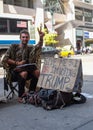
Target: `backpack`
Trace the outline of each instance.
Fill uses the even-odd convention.
[[[75,93],[74,95],[71,91],[70,93],[64,92],[57,90],[51,89],[41,88],[41,89],[35,92],[33,91],[26,93],[22,96],[23,99],[23,103],[26,103],[31,104],[37,106],[42,106],[44,109],[49,110],[56,109],[60,108],[61,109],[66,106],[73,104],[78,104],[85,103],[86,101],[86,97],[79,93]]]
[[[64,107],[74,104],[79,104],[84,103],[86,102],[86,98],[85,96],[81,94],[76,92],[77,93],[70,92],[70,93],[57,90],[49,89],[41,88],[41,89],[38,93],[38,95],[41,100],[41,105],[44,109],[49,110],[56,109],[60,108],[61,109]]]
[[[62,108],[71,103],[72,99],[72,93],[68,93],[57,90],[49,89],[42,88],[38,93],[39,96],[41,100],[41,104],[44,109],[49,110],[60,108]]]

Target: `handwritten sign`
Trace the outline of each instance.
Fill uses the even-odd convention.
[[[40,73],[40,77],[37,85],[38,87],[49,88],[54,89],[58,89],[65,92],[73,92],[71,91],[76,90],[77,92],[77,88],[76,86],[78,85],[78,81],[77,83],[76,80],[79,81],[78,77],[79,73],[78,71],[81,66],[81,71],[82,73],[81,60],[75,59],[56,58],[52,58],[46,57],[44,60],[44,62],[41,74]],[[79,78],[81,75],[80,73],[80,75]],[[74,88],[75,85],[75,90]]]

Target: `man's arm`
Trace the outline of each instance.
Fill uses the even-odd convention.
[[[15,61],[15,48],[18,46],[15,44],[13,45],[10,46],[10,47],[6,52],[2,62],[4,64],[6,64],[15,66],[25,64],[27,62],[25,60],[19,61]]]
[[[8,59],[7,62],[8,64],[17,66],[18,65],[22,65],[26,63],[26,61],[24,60],[20,61],[16,61],[11,59]]]
[[[42,33],[42,27],[39,29],[38,27],[37,29],[39,36],[39,41],[37,45],[40,47],[42,47],[43,43],[43,38],[45,34],[44,33],[43,31]]]

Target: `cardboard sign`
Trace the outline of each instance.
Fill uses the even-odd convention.
[[[40,77],[37,85],[39,87],[47,88],[56,89],[66,92],[78,91],[79,84],[81,84],[81,88],[82,86],[82,81],[83,81],[81,77],[82,77],[82,67],[81,60],[75,59],[58,58],[52,58],[46,57],[44,60],[44,62],[41,74],[40,73]]]

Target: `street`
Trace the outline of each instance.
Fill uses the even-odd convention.
[[[0,130],[42,130],[40,129],[45,130],[93,130],[93,89],[93,70],[92,72],[93,64],[93,54],[88,54],[90,55],[78,55],[71,57],[73,58],[82,60],[83,76],[84,81],[83,84],[82,93],[86,96],[87,100],[86,103],[82,104],[76,104],[66,107],[62,109],[57,109],[49,111],[45,110],[41,107],[37,107],[29,104],[22,104],[18,103],[16,99],[8,101],[7,103],[0,103]],[[2,76],[0,76],[0,91],[3,87],[3,83]]]

